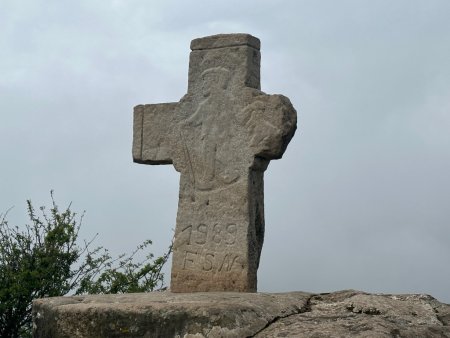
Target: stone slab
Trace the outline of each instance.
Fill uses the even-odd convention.
[[[294,314],[306,308],[310,294],[301,292],[279,294],[233,293],[186,293],[154,292],[142,294],[80,296],[70,297],[59,297],[36,300],[33,305],[34,338],[72,338],[153,337],[248,337],[262,330],[265,326],[276,318]]]
[[[427,295],[380,295],[351,290],[330,293],[316,294],[297,292],[271,294],[265,293],[193,293],[189,294],[165,292],[119,295],[99,295],[49,298],[36,300],[33,304],[33,325],[35,338],[49,338],[164,337],[196,338],[207,337],[213,338],[220,337],[348,337],[450,337],[450,305],[444,304]]]

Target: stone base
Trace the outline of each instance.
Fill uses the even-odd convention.
[[[450,305],[442,304],[430,296],[424,295],[376,295],[351,290],[332,293],[318,294],[299,292],[274,294],[252,293],[204,293],[176,294],[168,292],[158,292],[142,294],[78,296],[70,297],[59,297],[35,300],[33,304],[33,329],[35,338],[92,337],[98,338],[105,337],[255,337],[345,337],[349,336],[368,337],[450,337]]]

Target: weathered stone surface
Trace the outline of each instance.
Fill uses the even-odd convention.
[[[257,272],[264,235],[264,215],[263,174],[271,159],[280,159],[296,129],[296,112],[288,98],[281,95],[267,95],[260,91],[260,62],[259,39],[247,34],[223,34],[192,40],[191,47],[188,87],[187,94],[177,103],[137,105],[134,111],[133,157],[135,162],[147,164],[172,164],[180,174],[180,188],[171,277],[171,292],[212,291],[257,291]]]
[[[308,311],[282,318],[266,328],[255,336],[260,338],[273,337],[306,337],[329,338],[346,337],[385,338],[400,337],[408,338],[437,337],[450,337],[450,305],[440,303],[432,297],[427,295],[376,295],[351,290],[321,295],[315,295],[310,298]]]
[[[442,303],[427,295],[376,295],[350,290],[326,294],[312,294],[301,292],[274,294],[248,293],[194,293],[186,294],[165,292],[157,293],[117,295],[62,297],[36,300],[33,305],[34,338],[52,338],[161,337],[208,338],[223,337],[359,337],[450,337],[450,306]]]
[[[305,309],[310,295],[302,292],[279,294],[233,293],[191,293],[187,294],[163,292],[117,295],[60,297],[36,300],[33,305],[33,325],[35,329],[34,338],[69,338],[152,337],[248,337],[261,330],[275,318],[294,314]]]

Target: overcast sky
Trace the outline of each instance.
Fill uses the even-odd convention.
[[[88,238],[99,232],[97,243],[110,248],[113,253],[129,252],[146,237],[154,241],[153,252],[160,255],[169,244],[173,233],[177,208],[179,175],[172,166],[146,166],[133,163],[131,155],[133,105],[177,101],[186,93],[190,41],[195,38],[220,33],[246,32],[258,37],[262,44],[262,90],[271,94],[279,93],[288,96],[298,112],[298,129],[282,160],[271,162],[265,174],[266,234],[258,277],[259,291],[281,292],[294,290],[322,292],[353,288],[370,292],[395,293],[427,293],[450,304],[450,0],[346,1],[167,1],[76,1],[0,0],[0,212],[14,206],[7,217],[14,224],[25,224],[25,200],[31,198],[36,206],[50,203],[50,190],[54,189],[57,203],[64,207],[72,200],[72,209],[79,212],[86,211],[81,237]]]

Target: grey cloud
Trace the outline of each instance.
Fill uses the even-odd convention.
[[[184,2],[178,1],[116,1],[109,5],[90,2],[3,2],[0,6],[0,117],[0,152],[2,156],[0,171],[0,211],[16,206],[10,213],[11,220],[22,223],[26,197],[39,204],[49,200],[48,190],[54,189],[61,204],[72,202],[77,211],[87,210],[83,237],[100,232],[100,242],[115,252],[130,251],[144,238],[154,239],[156,253],[163,251],[171,239],[176,213],[179,176],[171,166],[155,167],[133,164],[131,158],[132,107],[138,103],[177,101],[186,91],[189,42],[193,38],[215,33],[244,31],[258,36],[262,42],[262,90],[288,95],[299,113],[299,129],[282,160],[271,163],[266,174],[266,235],[259,277],[260,291],[306,290],[323,291],[351,288],[380,292],[425,292],[449,303],[450,215],[448,206],[450,186],[449,115],[450,81],[449,2],[436,0],[427,2],[309,1]]]

